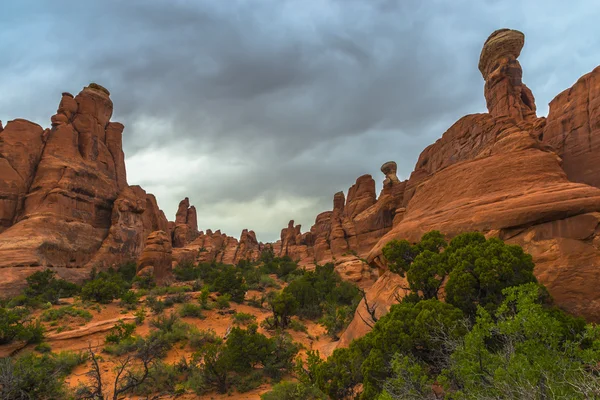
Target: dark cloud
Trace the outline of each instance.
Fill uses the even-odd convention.
[[[593,1],[570,4],[560,1],[483,1],[351,0],[177,1],[139,0],[94,2],[25,0],[11,3],[0,16],[3,62],[0,66],[0,119],[25,117],[46,126],[62,91],[75,91],[94,80],[110,89],[115,106],[114,118],[126,124],[125,145],[130,181],[155,192],[162,207],[172,217],[179,199],[187,195],[198,206],[200,225],[237,234],[244,227],[254,228],[262,240],[272,240],[291,217],[309,226],[317,213],[331,207],[332,193],[349,187],[357,176],[370,172],[380,182],[379,165],[391,159],[398,161],[400,175],[407,178],[421,150],[441,135],[455,120],[467,113],[484,111],[482,80],[476,65],[481,45],[491,31],[504,26],[525,31],[527,43],[521,58],[526,83],[535,91],[541,113],[545,113],[547,101],[597,64],[599,5]]]

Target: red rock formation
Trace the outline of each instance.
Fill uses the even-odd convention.
[[[226,235],[218,231],[213,233],[210,229],[205,232],[199,232],[198,237],[183,248],[173,248],[174,260],[178,263],[182,263],[189,262],[193,263],[214,261],[229,264],[236,264],[241,260],[255,260],[259,258],[264,247],[263,243],[258,243],[255,232],[244,229],[241,234],[239,241],[235,238]]]
[[[40,159],[43,147],[43,130],[40,126],[25,120],[15,120],[9,122],[4,130],[0,130],[0,233],[13,224],[17,216],[22,209],[24,200],[33,179],[35,170]]]
[[[170,281],[172,277],[172,264],[173,258],[171,241],[168,235],[165,231],[160,230],[151,233],[146,240],[146,244],[139,258],[137,270],[138,275],[153,275],[158,284],[163,284]]]
[[[43,132],[39,126],[23,120],[10,121],[0,134],[0,265],[4,270],[0,288],[15,293],[25,284],[24,279],[36,269],[53,266],[61,276],[72,279],[88,276],[90,265],[109,265],[125,259],[135,259],[141,250],[147,234],[154,228],[167,229],[166,221],[159,211],[155,200],[140,189],[129,188],[127,184],[122,143],[123,125],[110,121],[113,105],[107,90],[97,84],[91,84],[75,97],[64,92],[56,114],[51,118],[52,128]]]
[[[191,242],[198,237],[197,214],[194,206],[190,206],[189,200],[187,197],[179,203],[175,221],[170,228],[173,245],[173,247],[180,248]]]
[[[546,126],[542,135],[543,142],[552,146],[562,158],[562,166],[566,173],[569,180],[595,186],[600,188],[600,175],[597,170],[600,163],[600,66],[596,69],[580,78],[572,87],[562,92],[550,102],[550,108]]]
[[[597,186],[600,166],[594,159],[599,121],[600,93],[598,83],[598,69],[582,78],[570,89],[553,99],[547,120],[536,117],[533,96],[521,81],[521,68],[516,59],[523,45],[521,32],[502,30],[493,33],[484,45],[480,61],[480,69],[486,81],[485,93],[489,114],[477,114],[464,117],[455,124],[434,144],[423,151],[406,186],[403,199],[404,211],[394,219],[394,226],[369,253],[368,260],[385,271],[385,261],[381,256],[381,248],[391,239],[418,240],[423,233],[437,228],[450,237],[462,232],[476,230],[520,245],[533,256],[536,267],[534,272],[562,308],[593,321],[600,321],[600,299],[595,289],[600,283],[600,276],[597,272],[600,267],[600,191]],[[381,308],[387,309],[395,299],[377,297],[377,291],[390,279],[387,271],[367,292],[368,299],[377,298]],[[360,318],[356,317],[344,336],[343,346],[369,329]]]

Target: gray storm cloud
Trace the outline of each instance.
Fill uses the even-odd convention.
[[[400,177],[408,177],[421,150],[464,114],[485,111],[482,80],[476,65],[481,45],[492,30],[506,26],[526,32],[526,46],[521,57],[525,82],[533,89],[541,114],[550,99],[600,62],[597,51],[600,42],[597,25],[600,5],[593,1],[570,4],[560,1],[390,1],[362,0],[284,1],[100,1],[13,1],[0,16],[3,61],[0,65],[0,119],[28,118],[47,127],[63,90],[75,92],[93,80],[110,89],[115,106],[114,119],[126,124],[124,142],[130,184],[138,184],[155,193],[161,206],[172,219],[179,200],[187,195],[198,208],[200,228],[220,229],[235,236],[244,228],[254,229],[262,241],[274,240],[290,218],[309,227],[317,213],[331,208],[332,193],[347,189],[360,174],[371,173],[378,182],[384,179],[378,168],[384,161],[397,160]]]

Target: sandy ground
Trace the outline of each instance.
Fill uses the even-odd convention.
[[[89,321],[79,318],[68,317],[56,322],[44,322],[46,329],[46,341],[51,347],[53,352],[68,351],[86,351],[90,345],[100,359],[99,363],[105,385],[111,388],[115,375],[115,357],[102,352],[107,334],[120,319],[131,323],[134,319],[133,311],[125,310],[115,301],[107,305],[92,305],[86,308],[83,304],[72,299],[64,299],[63,304],[53,308],[58,308],[66,304],[72,304],[79,308],[85,308],[93,315],[93,319]],[[288,330],[295,342],[299,343],[304,347],[299,354],[304,357],[306,350],[318,350],[322,356],[326,357],[332,353],[337,343],[332,341],[327,335],[323,327],[311,321],[305,320],[301,322],[307,327],[307,333]],[[223,337],[229,328],[234,326],[232,315],[214,310],[205,310],[205,319],[189,317],[182,318],[183,321],[202,330],[214,330],[217,335]],[[266,383],[254,390],[246,393],[196,395],[192,394],[178,395],[177,399],[259,399],[260,395],[270,390],[270,385]],[[92,363],[89,361],[77,367],[67,379],[67,384],[73,388],[89,380],[86,374]],[[231,310],[255,315],[259,324],[271,314],[268,310],[231,302]],[[176,344],[163,361],[170,364],[177,362],[183,357],[190,358],[193,352],[189,347]],[[30,345],[23,348],[17,345],[0,346],[0,357],[32,351],[34,346]],[[154,316],[148,308],[146,318],[143,324],[137,326],[134,335],[146,336],[151,331],[150,321]],[[196,304],[200,292],[190,292],[190,302]],[[166,309],[164,313],[176,312],[181,305],[176,303],[173,308]],[[247,299],[255,295],[260,297],[260,292],[250,291],[246,295]],[[259,327],[259,332],[271,337],[270,331]],[[176,398],[173,396],[159,396],[153,398],[160,399]],[[131,396],[124,398],[141,399],[146,397]],[[34,316],[39,316],[44,311],[35,311]]]

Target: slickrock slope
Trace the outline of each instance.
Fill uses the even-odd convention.
[[[110,121],[113,105],[107,89],[95,84],[91,84],[75,97],[64,92],[56,114],[51,118],[52,128],[44,131],[40,127],[25,120],[10,121],[0,133],[0,226],[0,266],[2,270],[1,290],[15,294],[25,283],[25,278],[37,268],[54,267],[61,276],[75,280],[87,276],[92,264],[105,265],[136,258],[142,250],[145,238],[152,230],[166,228],[167,222],[152,196],[137,187],[128,187],[122,145],[123,125]]]

